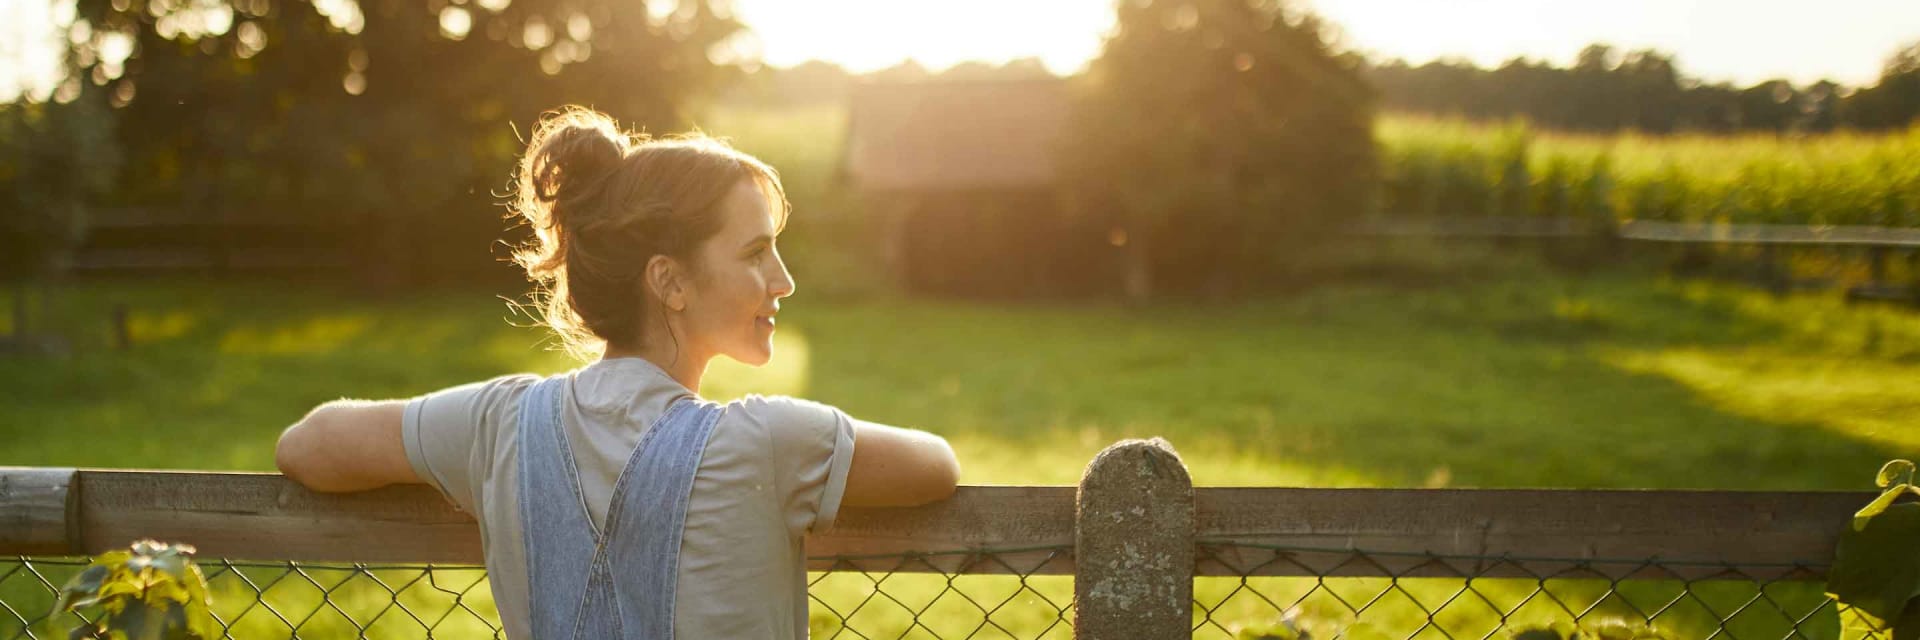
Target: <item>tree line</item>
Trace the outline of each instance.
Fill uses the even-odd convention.
[[[1680,74],[1673,56],[1650,48],[1623,52],[1604,43],[1586,46],[1570,66],[1560,67],[1518,57],[1490,70],[1459,60],[1439,60],[1415,66],[1398,59],[1369,66],[1365,77],[1379,92],[1383,110],[1483,120],[1526,119],[1541,128],[1588,132],[1635,130],[1648,133],[1770,131],[1826,132],[1837,128],[1872,130],[1904,127],[1920,115],[1920,44],[1919,40],[1890,54],[1875,85],[1853,89],[1825,79],[1802,87],[1780,78],[1742,87],[1723,82],[1711,83]]]
[[[188,211],[209,220],[327,224],[355,229],[358,270],[397,284],[471,277],[474,267],[500,263],[496,242],[511,224],[498,206],[523,132],[542,111],[564,103],[588,104],[656,133],[681,129],[693,110],[728,87],[747,87],[772,104],[810,91],[816,101],[843,90],[851,74],[825,63],[749,74],[754,63],[736,53],[745,28],[715,1],[553,0],[392,0],[79,0],[65,29],[67,77],[48,102],[0,103],[0,252],[8,278],[40,272],[75,239],[89,208],[143,206]],[[1517,60],[1490,71],[1455,62],[1375,64],[1336,46],[1318,17],[1277,2],[1254,0],[1145,0],[1118,4],[1116,26],[1087,72],[1076,78],[1062,185],[1087,210],[1109,215],[1125,253],[1128,288],[1229,291],[1251,287],[1288,268],[1278,246],[1311,244],[1314,230],[1368,208],[1380,179],[1373,118],[1380,111],[1419,111],[1493,119],[1526,117],[1543,129],[1664,131],[1811,130],[1904,126],[1920,108],[1920,44],[1895,53],[1876,86],[1850,91],[1829,82],[1802,88],[1775,82],[1742,89],[1684,78],[1666,54],[1592,46],[1568,69]],[[968,64],[936,74],[944,79],[1031,77],[1047,72],[1031,60],[1005,65]],[[936,75],[907,63],[875,74],[880,79],[917,80]],[[518,277],[501,263],[497,276]]]
[[[326,1],[286,0],[81,0],[59,26],[65,33],[65,79],[45,103],[22,99],[0,107],[0,243],[14,260],[7,275],[45,271],[73,234],[48,232],[84,226],[73,207],[48,207],[47,202],[192,211],[205,220],[338,225],[354,229],[355,265],[375,281],[403,284],[451,274],[464,277],[495,262],[487,249],[509,224],[498,206],[523,135],[542,111],[567,103],[588,104],[654,130],[680,128],[688,119],[689,100],[722,85],[738,69],[727,56],[743,26],[712,2],[695,0],[668,3],[625,0]],[[34,180],[33,176],[83,167],[91,179]]]

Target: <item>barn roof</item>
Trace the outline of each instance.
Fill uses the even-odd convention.
[[[903,83],[868,82],[853,87],[846,145],[840,169],[856,188],[874,190],[1045,187],[1056,182],[1054,146],[1067,114],[1065,83],[1057,78],[1003,81],[938,81]]]

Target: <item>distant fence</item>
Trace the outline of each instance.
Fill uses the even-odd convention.
[[[907,509],[844,509],[833,529],[808,537],[814,638],[941,637],[1154,638],[1237,637],[1283,622],[1328,638],[1488,638],[1517,626],[1553,622],[1650,624],[1671,640],[1883,637],[1886,633],[1843,618],[1820,584],[1840,529],[1873,492],[1824,492],[1193,488],[1183,463],[1162,441],[1128,441],[1109,448],[1090,464],[1080,486],[969,486],[939,504]],[[51,637],[47,618],[54,588],[93,555],[144,537],[195,544],[214,585],[216,615],[230,637],[502,637],[486,587],[477,525],[426,486],[403,486],[350,495],[314,494],[274,474],[157,472],[0,468],[0,555],[0,628],[0,638]]]
[[[1852,298],[1920,301],[1920,229],[1867,226],[1820,226],[1769,224],[1691,223],[1634,220],[1616,223],[1579,218],[1464,216],[1436,217],[1373,217],[1354,225],[1352,232],[1362,236],[1460,238],[1605,238],[1614,240],[1702,246],[1749,246],[1758,248],[1764,281],[1779,289],[1792,285],[1790,270],[1784,264],[1795,249],[1860,250],[1867,267],[1867,280],[1848,289]],[[1918,265],[1908,274],[1913,283],[1894,283],[1888,263],[1902,255]]]

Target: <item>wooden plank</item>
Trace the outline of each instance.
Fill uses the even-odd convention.
[[[1301,575],[1316,571],[1339,575],[1452,575],[1471,559],[1414,570],[1430,553],[1450,556],[1642,560],[1651,557],[1720,563],[1761,575],[1784,574],[1793,562],[1823,572],[1840,527],[1875,494],[1864,492],[1785,492],[1196,488],[1196,528],[1204,544],[1199,565],[1201,575]],[[76,498],[58,536],[37,527],[32,535],[0,535],[0,555],[89,554],[122,547],[142,537],[199,544],[202,556],[267,560],[480,563],[478,527],[429,487],[414,485],[353,494],[314,494],[276,474],[80,470],[73,483]],[[911,509],[843,509],[833,529],[806,540],[810,557],[844,556],[844,560],[814,559],[809,568],[1071,574],[1075,487],[964,487],[949,501]],[[1368,563],[1349,553],[1293,554],[1276,563],[1269,549],[1218,544],[1227,541],[1292,549],[1362,549],[1377,552]],[[20,520],[49,508],[0,504],[0,523]],[[1709,576],[1725,567],[1692,565],[1639,575]],[[989,558],[963,553],[978,548],[1042,548]],[[1528,561],[1524,569],[1539,574],[1573,565],[1566,562]],[[1601,563],[1593,568],[1603,575],[1627,575],[1631,567]],[[1517,568],[1484,562],[1488,575],[1525,574]],[[902,561],[907,552],[959,552]]]
[[[806,545],[810,570],[840,569],[929,571],[979,573],[1028,573],[1046,575],[1071,575],[1073,566],[1075,488],[1070,486],[965,486],[945,502],[913,508],[843,508],[831,530],[807,538]],[[939,552],[1036,547],[1041,549],[983,557],[961,553],[941,553],[902,561],[898,554],[913,552]]]
[[[1647,241],[1691,243],[1840,245],[1891,247],[1920,247],[1920,229],[1870,226],[1820,226],[1765,224],[1727,224],[1683,223],[1638,220],[1622,223],[1619,233],[1622,238]]]
[[[16,550],[6,554],[62,554],[73,545],[68,536],[74,528],[69,520],[76,470],[69,468],[40,468],[0,467],[0,548]]]
[[[92,554],[122,548],[138,538],[194,543],[202,556],[238,559],[361,562],[421,562],[481,564],[479,529],[473,519],[425,485],[398,486],[351,494],[313,493],[277,474],[80,470],[81,497],[76,506],[79,535],[75,545],[61,550],[0,544],[0,554]],[[1071,553],[1060,551],[1073,542],[1073,487],[965,486],[954,497],[939,504],[907,509],[843,509],[832,531],[806,540],[811,569],[862,569],[874,571],[1071,574]],[[965,552],[976,549],[1054,547],[986,557]],[[944,552],[906,560],[901,556],[910,552]]]
[[[1579,218],[1492,216],[1440,216],[1436,217],[1375,217],[1364,220],[1355,227],[1355,232],[1362,235],[1398,237],[1543,237],[1560,238],[1593,236],[1603,231],[1591,222]]]
[[[1869,492],[1767,492],[1635,490],[1471,490],[1220,488],[1196,491],[1200,539],[1292,548],[1368,550],[1370,559],[1358,559],[1350,552],[1302,553],[1277,560],[1270,549],[1226,546],[1201,556],[1199,575],[1378,575],[1451,576],[1480,570],[1492,575],[1540,575],[1588,564],[1593,575],[1651,577],[1708,577],[1734,568],[1757,577],[1818,578],[1792,565],[1823,573],[1839,532],[1855,511],[1877,495]],[[1489,561],[1458,560],[1436,565],[1429,554],[1462,557],[1554,558],[1629,561],[1624,563],[1528,561],[1523,567]],[[1640,561],[1652,558],[1704,563],[1647,568]]]
[[[124,547],[141,537],[196,545],[202,557],[266,560],[480,563],[481,549],[476,523],[426,485],[398,486],[354,494],[313,493],[275,473],[201,473],[85,470],[80,473],[79,552],[87,555]]]
[[[200,269],[210,267],[213,263],[206,250],[198,248],[88,248],[77,251],[70,268],[77,271],[124,270]]]

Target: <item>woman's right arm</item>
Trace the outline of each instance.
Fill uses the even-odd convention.
[[[930,433],[872,423],[855,419],[854,424],[854,449],[847,476],[842,504],[861,507],[891,507],[914,506],[942,500],[952,495],[957,487],[960,465],[953,451],[945,439]]]

